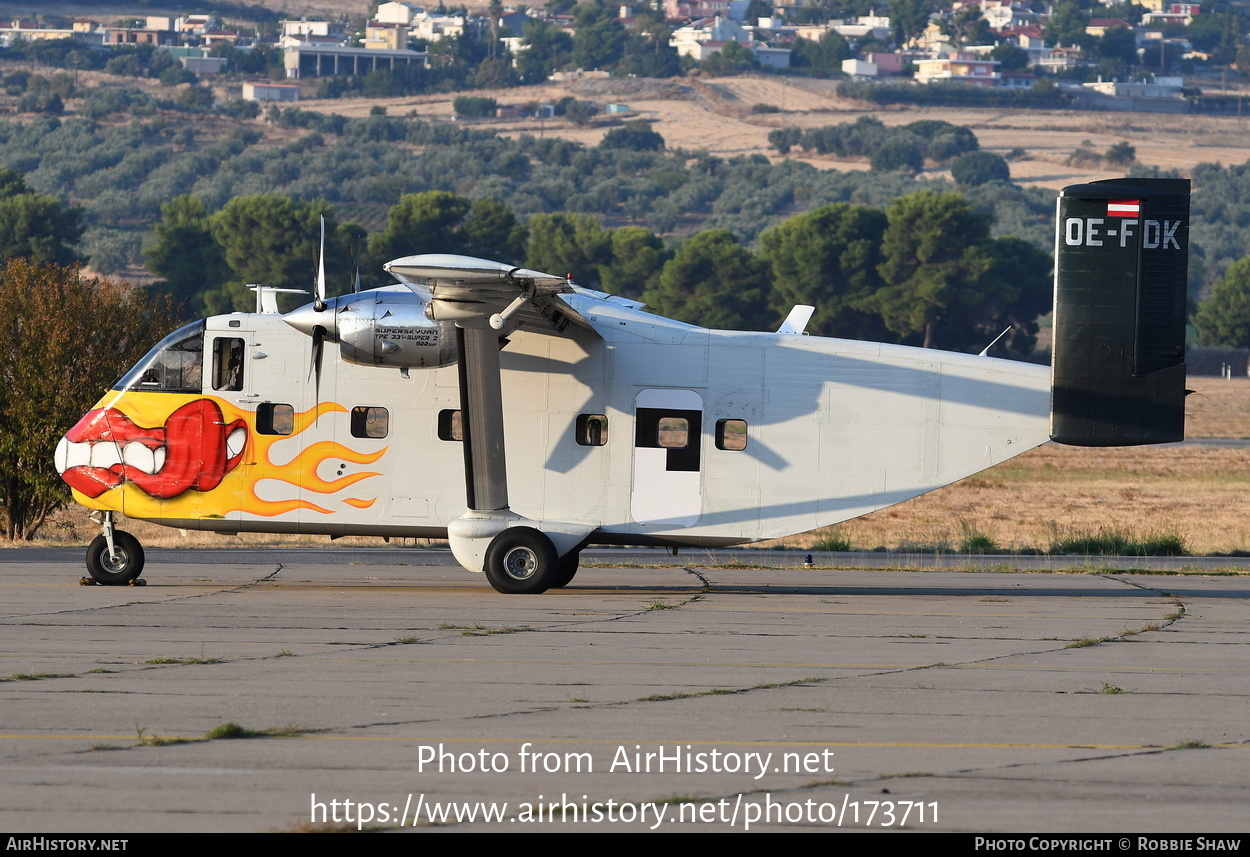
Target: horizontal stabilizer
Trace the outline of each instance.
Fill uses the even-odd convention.
[[[1184,436],[1185,363],[1184,356],[1189,214],[1189,180],[1176,179],[1136,179],[1126,178],[1066,187],[1059,196],[1057,217],[1051,435],[1056,442],[1086,446],[1119,446],[1180,441]]]

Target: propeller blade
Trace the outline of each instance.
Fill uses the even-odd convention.
[[[355,265],[355,276],[352,287],[352,294],[359,293],[361,284],[360,277],[358,253],[357,249],[354,245],[349,248],[349,262]]]
[[[327,331],[323,325],[314,325],[312,333],[312,373],[314,377],[314,386],[315,400],[319,407],[320,401],[319,391],[322,363],[322,357],[324,349],[324,342]]]
[[[325,310],[326,304],[325,263],[325,220],[323,215],[321,218],[321,231],[320,250],[318,260],[318,270],[316,282],[316,299],[313,307],[319,312]]]

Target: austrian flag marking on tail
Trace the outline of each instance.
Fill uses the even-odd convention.
[[[1141,208],[1140,200],[1108,200],[1107,215],[1111,217],[1139,217]]]

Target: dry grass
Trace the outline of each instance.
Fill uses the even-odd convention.
[[[1250,437],[1250,378],[1236,378],[1228,380],[1212,377],[1190,377],[1186,385],[1195,392],[1188,397],[1186,403],[1187,419],[1186,432],[1188,437],[1216,437],[1245,438]]]
[[[1109,178],[1122,174],[1121,169],[1104,163],[1068,164],[1071,154],[1085,142],[1098,154],[1124,140],[1135,147],[1139,163],[1178,170],[1187,175],[1197,163],[1241,164],[1250,158],[1250,137],[1246,133],[1247,120],[1231,117],[1158,114],[928,107],[905,105],[881,108],[837,97],[837,81],[766,76],[743,76],[730,78],[674,79],[689,90],[681,97],[670,97],[653,82],[621,80],[550,84],[520,89],[482,91],[504,103],[556,99],[568,94],[596,100],[627,102],[636,117],[649,120],[671,148],[709,151],[724,158],[761,153],[776,161],[782,159],[768,147],[767,135],[773,128],[791,126],[808,128],[853,121],[861,115],[875,115],[890,127],[932,117],[972,128],[984,149],[1004,156],[1017,147],[1025,149],[1027,158],[1010,163],[1015,183],[1057,189],[1073,183]],[[599,123],[581,129],[563,120],[542,122],[505,120],[474,126],[493,128],[503,135],[543,134],[595,146],[611,126]],[[453,94],[431,94],[388,100],[386,106],[393,117],[415,110],[423,117],[451,119]],[[305,108],[364,117],[377,102],[368,98],[304,102]],[[824,169],[847,171],[868,169],[865,160],[789,155]],[[759,103],[780,107],[779,113],[750,114],[750,106]],[[925,175],[949,176],[947,169],[930,168]]]
[[[1172,533],[1183,538],[1192,554],[1250,551],[1250,534],[1241,504],[1250,474],[1250,450],[1193,447],[1093,449],[1047,445],[935,492],[833,528],[856,549],[946,546],[957,550],[971,526],[1005,550],[1047,549],[1056,536],[1114,530],[1140,538]],[[1193,378],[1187,385],[1196,392],[1187,399],[1187,435],[1191,437],[1250,437],[1250,379]],[[816,547],[827,530],[771,543],[804,548]]]
[[[1172,532],[1184,538],[1192,554],[1250,550],[1250,542],[1242,503],[1250,471],[1250,451],[1237,449],[1155,448],[1091,449],[1047,445],[982,473],[910,501],[840,525],[838,529],[858,549],[940,546],[958,547],[963,535],[961,526],[972,523],[1004,550],[1047,549],[1055,535],[1075,532],[1120,531],[1139,537]],[[819,533],[782,540],[798,548],[813,544]]]

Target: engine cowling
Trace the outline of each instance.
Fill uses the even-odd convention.
[[[425,299],[401,285],[328,299],[324,310],[319,312],[310,304],[287,314],[283,320],[312,337],[316,327],[322,327],[325,340],[338,343],[341,359],[359,365],[391,366],[405,368],[434,368],[455,364],[456,358],[454,323],[434,321],[427,317]]]

